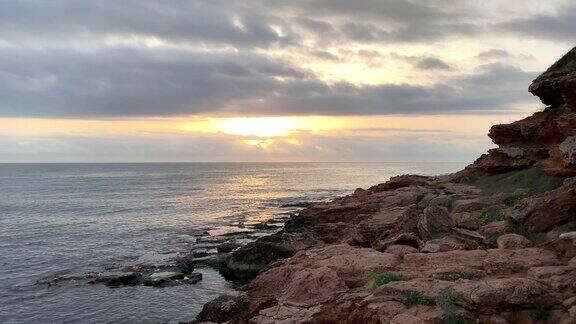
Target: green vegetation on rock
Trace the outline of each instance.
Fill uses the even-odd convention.
[[[510,197],[504,199],[515,203],[520,199],[535,195],[558,188],[562,185],[562,179],[548,176],[540,167],[536,167],[528,169],[515,171],[479,178],[469,183],[481,189],[485,195],[492,195],[502,193],[508,193],[518,195]],[[519,190],[524,192],[521,196],[515,193]]]
[[[456,281],[460,279],[470,279],[474,278],[474,274],[465,272],[461,272],[457,273],[450,273],[442,274],[435,276],[436,279],[446,281]]]
[[[396,281],[404,281],[405,277],[404,276],[400,274],[388,273],[382,273],[375,278],[370,281],[367,285],[367,290],[372,293],[373,292],[379,287],[385,284]]]
[[[408,308],[409,308],[420,305],[428,306],[432,306],[436,305],[436,303],[433,299],[426,297],[423,293],[419,292],[408,292],[404,295],[404,300],[403,298],[402,303]]]
[[[482,224],[487,224],[492,222],[505,220],[505,217],[503,213],[499,211],[484,211],[477,215],[477,216],[478,221]]]
[[[453,300],[453,293],[450,287],[443,292],[441,300],[440,305],[444,312],[444,324],[466,324],[469,322],[463,319],[456,313],[458,309]]]

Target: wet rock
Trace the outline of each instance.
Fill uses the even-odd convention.
[[[312,244],[305,235],[297,234],[294,235],[285,233],[281,233],[265,237],[238,249],[226,258],[224,263],[219,270],[222,275],[230,279],[243,280],[251,278],[255,276],[264,268],[275,261],[293,256],[296,252]]]
[[[95,280],[95,282],[102,282],[111,287],[126,286],[131,286],[138,285],[142,283],[142,276],[140,273],[132,272],[124,272],[126,273],[121,273],[110,275],[112,276],[101,277]]]
[[[175,264],[182,273],[187,274],[191,273],[194,271],[195,267],[195,260],[193,255],[187,255],[177,258]]]
[[[498,237],[497,242],[498,248],[503,249],[519,249],[527,247],[530,245],[530,241],[523,236],[516,234],[505,234]]]
[[[196,322],[208,322],[221,323],[226,322],[241,315],[243,312],[248,310],[249,304],[249,298],[244,294],[237,294],[233,295],[223,295],[205,304],[196,318]]]
[[[218,253],[228,253],[233,251],[239,248],[240,246],[241,245],[234,242],[227,242],[219,245],[217,248]]]
[[[179,272],[165,271],[167,272],[162,272],[154,273],[144,278],[144,285],[147,286],[158,287],[162,287],[169,286],[174,284],[176,280],[184,279],[185,275],[183,273]]]

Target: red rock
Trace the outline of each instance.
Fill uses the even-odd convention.
[[[505,234],[498,237],[497,242],[498,248],[503,249],[519,249],[524,248],[530,245],[530,241],[523,236],[516,234]]]

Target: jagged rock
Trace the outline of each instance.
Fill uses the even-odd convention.
[[[429,253],[444,252],[456,250],[465,250],[465,245],[459,240],[449,236],[447,236],[442,238],[438,239],[431,240],[426,242],[421,250],[421,252],[425,253]]]
[[[498,237],[497,242],[498,248],[503,249],[519,249],[524,248],[530,245],[530,241],[523,236],[516,234],[505,234]]]
[[[373,248],[379,251],[385,251],[389,246],[394,245],[405,245],[410,246],[414,248],[419,249],[421,244],[421,240],[415,235],[411,233],[403,233],[398,235],[397,235],[382,241],[376,242]]]
[[[524,150],[520,148],[512,147],[504,147],[499,150],[504,154],[510,158],[514,159],[519,158],[524,156]]]
[[[576,178],[571,178],[564,181],[564,183],[560,188],[553,190],[532,198],[523,200],[520,204],[515,207],[511,215],[515,219],[522,224],[529,232],[540,232],[548,230],[558,225],[571,221],[576,220]]]
[[[481,235],[488,236],[492,235],[505,233],[508,229],[510,224],[506,221],[497,221],[495,222],[491,222],[487,224],[480,227],[478,231]]]
[[[461,228],[453,228],[453,236],[462,241],[468,249],[476,249],[484,240],[486,238],[482,235],[475,231],[465,229]]]
[[[411,253],[418,253],[417,249],[411,246],[405,245],[389,245],[384,252],[402,256]]]
[[[197,322],[212,322],[219,323],[226,322],[238,316],[248,309],[249,305],[249,298],[244,294],[237,294],[235,295],[223,295],[205,304],[196,319]]]
[[[202,273],[192,273],[186,275],[180,272],[168,271],[160,272],[154,273],[144,278],[143,284],[146,286],[159,287],[165,287],[183,284],[193,284],[199,282],[202,278]]]
[[[543,103],[552,106],[565,106],[572,108],[576,107],[576,48],[574,48],[565,55],[545,72],[538,77],[529,87],[529,91],[540,98]]]
[[[195,260],[193,255],[187,255],[185,256],[179,257],[176,261],[176,265],[182,273],[187,274],[191,273],[194,271],[195,267]]]
[[[123,286],[130,286],[137,285],[142,283],[142,275],[138,273],[134,272],[127,272],[125,273],[115,274],[109,277],[101,278],[97,281],[103,282],[107,285],[112,287]]]
[[[414,186],[426,186],[432,178],[424,176],[416,175],[400,175],[402,176],[393,177],[388,181],[386,183],[377,185],[367,189],[372,192],[378,192],[385,191],[394,190],[405,187]]]
[[[576,230],[575,232],[571,232],[563,233],[559,235],[559,239],[569,241],[574,245],[576,245]]]
[[[456,227],[464,228],[472,230],[478,230],[480,226],[480,225],[477,218],[475,217],[473,213],[469,212],[462,212],[460,213],[454,213],[451,215]]]
[[[576,164],[576,136],[568,136],[559,146],[560,151],[563,153],[565,161],[567,165],[571,166]]]
[[[438,206],[431,206],[424,209],[423,214],[418,223],[417,227],[421,238],[426,239],[431,239],[436,238],[440,236],[445,233],[449,232],[455,225],[455,224],[446,207]]]
[[[218,245],[217,249],[218,253],[228,253],[233,251],[240,247],[240,244],[233,242],[226,242],[219,245]]]
[[[453,287],[453,293],[456,303],[471,309],[477,308],[502,309],[520,307],[548,307],[556,305],[561,301],[559,295],[552,293],[550,287],[536,280],[525,278],[496,278],[477,282],[476,281],[459,284]]]

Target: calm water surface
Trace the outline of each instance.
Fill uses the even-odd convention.
[[[100,271],[109,265],[151,258],[171,252],[182,252],[190,249],[190,234],[201,229],[217,229],[243,222],[264,221],[284,212],[280,205],[299,202],[322,200],[349,193],[359,187],[368,187],[384,181],[394,175],[412,173],[432,175],[457,171],[465,163],[260,163],[191,163],[180,164],[0,164],[0,323],[157,323],[191,319],[201,310],[202,304],[233,288],[218,273],[210,269],[199,269],[205,276],[200,284],[165,288],[139,287],[109,288],[103,285],[67,284],[49,287],[34,283],[52,277],[77,275],[90,271]]]

